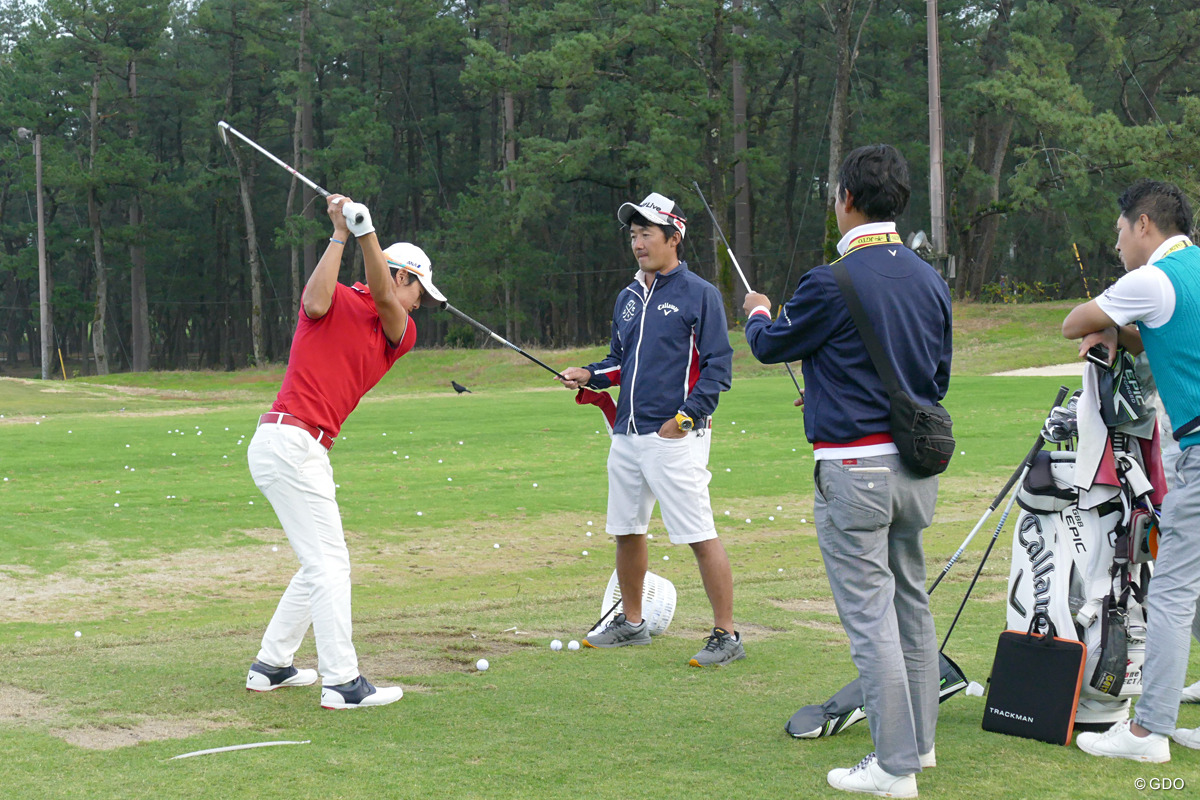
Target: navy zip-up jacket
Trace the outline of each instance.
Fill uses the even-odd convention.
[[[649,291],[636,279],[618,294],[614,308],[610,349],[607,358],[584,367],[593,374],[588,386],[599,390],[620,384],[613,434],[655,434],[663,424],[681,410],[698,424],[715,411],[720,393],[731,387],[732,356],[722,298],[715,287],[688,269],[685,261],[666,274],[658,273]]]
[[[890,402],[828,264],[814,268],[802,277],[795,292],[774,323],[766,313],[752,313],[746,324],[745,335],[755,357],[764,364],[801,360],[805,386],[804,429],[809,442],[848,443],[872,434],[889,432]],[[895,243],[866,245],[851,250],[839,261],[847,267],[868,318],[872,321],[883,350],[892,362],[900,387],[920,403],[929,404],[942,399],[948,390],[952,351],[951,306],[949,288],[935,270],[907,247]]]

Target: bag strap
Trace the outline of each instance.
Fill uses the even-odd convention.
[[[1046,631],[1042,640],[1044,643],[1049,644],[1057,635],[1056,627],[1046,612],[1042,611],[1036,611],[1032,618],[1027,637],[1032,640],[1035,635],[1042,636],[1038,632],[1039,622],[1045,625]]]
[[[876,371],[889,395],[893,395],[901,390],[892,364],[885,354],[870,320],[867,316],[856,291],[848,269],[842,262],[831,265],[831,270],[848,308],[852,319],[865,345]]]

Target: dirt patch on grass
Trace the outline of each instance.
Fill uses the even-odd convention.
[[[237,720],[216,718],[208,719],[170,719],[148,718],[129,724],[102,724],[50,730],[52,734],[72,745],[91,750],[110,750],[135,745],[141,742],[188,738],[200,734],[244,724]]]
[[[793,599],[767,598],[770,603],[781,609],[792,612],[803,612],[823,614],[837,617],[838,615],[835,605],[831,598],[799,598]]]
[[[492,659],[506,655],[526,647],[539,646],[535,641],[514,639],[508,634],[484,634],[451,629],[399,633],[383,630],[358,633],[360,666],[365,674],[402,681],[405,677],[454,672],[474,672],[477,659],[484,657]]]
[[[43,695],[10,685],[0,684],[0,723],[13,722],[34,722],[52,719],[55,715],[53,711],[45,702]]]
[[[28,577],[17,568],[0,567],[0,623],[34,620],[49,623],[78,623],[145,611],[164,611],[174,604],[181,609],[195,604],[197,597],[219,596],[224,599],[260,597],[266,585],[281,591],[297,568],[297,562],[281,531],[257,530],[250,533],[254,538],[279,544],[208,550],[195,549],[134,561],[107,560],[98,551],[98,557],[56,574]]]

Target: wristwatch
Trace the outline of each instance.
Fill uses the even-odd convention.
[[[682,411],[681,411],[676,414],[675,419],[679,428],[685,432],[691,431],[694,427],[694,423],[693,419]]]

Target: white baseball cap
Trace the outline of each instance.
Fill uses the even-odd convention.
[[[389,267],[408,271],[416,275],[425,290],[425,296],[422,300],[422,306],[432,306],[447,302],[446,298],[435,286],[432,281],[432,267],[430,259],[420,247],[407,242],[398,242],[391,245],[383,251]]]
[[[639,214],[656,225],[669,225],[680,231],[682,237],[686,237],[686,229],[687,221],[678,205],[673,201],[658,193],[651,193],[638,204],[628,203],[623,204],[618,210],[617,216],[619,221],[624,225],[628,225],[630,220],[635,214]]]

